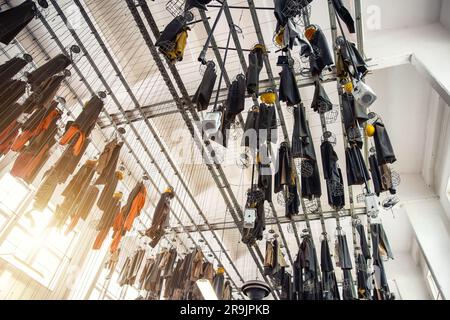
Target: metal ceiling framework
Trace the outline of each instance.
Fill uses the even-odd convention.
[[[69,54],[59,41],[56,35],[47,23],[43,21],[44,25],[51,34],[63,53],[67,55]],[[79,104],[83,106],[83,102],[76,92],[67,80],[65,78],[62,83],[67,87],[70,92],[76,99]],[[91,92],[91,94],[95,94],[88,82],[84,79],[83,75],[76,65],[77,64],[73,64],[74,69],[84,82],[86,86]],[[35,40],[39,49],[47,60],[51,58],[46,49],[42,46],[38,40]],[[29,54],[17,39],[15,39],[14,44],[22,54]],[[126,139],[122,137],[125,144],[131,154],[137,159],[138,159],[133,150]],[[64,104],[62,104],[63,109],[66,110],[68,116],[75,120],[75,117],[72,111]],[[32,30],[28,27],[26,27],[26,31],[33,39],[37,39]],[[98,131],[104,138],[106,142],[109,139],[97,124]],[[101,154],[102,150],[94,141],[91,141],[94,148]],[[9,60],[13,57],[3,48],[1,48],[3,53]],[[178,238],[180,244],[188,251],[188,247]],[[127,184],[123,183],[123,185],[129,193],[131,190]],[[147,195],[147,198],[153,206],[157,205]],[[145,225],[138,216],[138,221],[143,228]],[[38,66],[35,61],[32,61],[32,66],[37,69]],[[153,218],[147,211],[146,213],[149,219]],[[4,2],[10,7],[11,7],[8,0]],[[169,239],[164,234],[164,238],[170,243]],[[119,131],[117,126],[115,128],[120,135],[122,135]],[[39,18],[43,19],[42,15],[39,14]],[[134,176],[133,179],[138,180]],[[113,121],[111,125],[114,126]],[[105,110],[102,111],[106,114]]]
[[[244,57],[242,48],[230,10],[228,6],[227,0],[223,0],[221,8],[223,8],[227,21],[231,35],[237,51],[240,63],[242,67],[244,73],[246,73],[248,68],[246,61]],[[278,214],[274,206],[273,202],[270,202],[270,210],[272,214],[276,221],[277,227],[279,231],[281,238],[290,262],[293,267],[294,261],[287,241],[284,233],[280,223],[278,219]],[[214,36],[215,35],[211,34],[211,41],[214,53],[218,62],[221,67],[223,73],[228,77],[225,66],[223,65],[220,52],[215,43]],[[206,15],[204,11],[200,10],[200,14],[206,30],[208,34],[212,31],[207,20]],[[257,96],[254,93],[251,97],[255,105],[259,105]],[[291,223],[295,231],[295,236],[298,241],[298,234],[295,225],[295,223]],[[244,128],[244,122],[240,113],[239,116],[239,120],[242,125],[242,128]],[[270,153],[273,154],[271,148],[269,143]],[[216,18],[219,19],[220,15]],[[228,83],[227,87],[230,85]]]
[[[118,107],[122,114],[125,112],[123,108],[99,70],[94,61],[78,36],[75,30],[69,28],[67,18],[56,1],[51,0],[52,4],[72,35],[76,42],[80,47],[85,56],[89,61],[98,77],[100,78],[105,88],[112,99]],[[102,40],[80,1],[76,0],[74,2],[78,7],[84,19],[89,26],[92,33],[102,48],[109,62],[116,72],[119,78],[138,109],[140,108],[140,105],[111,55]],[[204,214],[188,187],[184,181],[165,147],[159,137],[157,133],[147,119],[145,119],[146,125],[153,135],[163,153],[173,169],[199,213],[203,217],[206,224],[209,224]],[[132,129],[160,175],[169,186],[169,181],[156,162],[153,156],[148,149],[136,128],[132,124],[128,122],[129,127]],[[229,263],[234,270],[240,281],[244,281],[240,273],[220,240],[213,230],[210,232],[219,245],[221,249],[227,258]],[[201,231],[199,229],[198,233],[219,263],[223,264],[217,254]],[[179,203],[181,207],[193,225],[197,225],[195,221],[176,193],[175,198]],[[141,166],[143,171],[148,177],[152,177],[147,170],[136,155],[136,161]],[[230,273],[226,271],[230,280],[237,291],[240,292]],[[177,214],[172,210],[173,215],[181,226],[183,225]],[[197,245],[196,241],[190,236],[189,237],[194,245]],[[151,180],[153,186],[156,190],[158,186]],[[45,18],[41,17],[41,21],[45,22]],[[55,34],[55,41],[58,39]]]
[[[176,198],[182,210],[190,220],[191,225],[184,225],[172,208],[172,215],[181,226],[172,228],[176,234],[186,234],[193,244],[198,245],[190,233],[198,233],[219,263],[224,265],[203,232],[210,232],[227,259],[229,264],[240,281],[244,280],[215,231],[236,228],[242,233],[243,212],[221,166],[208,156],[206,165],[233,219],[233,224],[214,224],[209,222],[182,175],[149,119],[179,112],[196,144],[203,154],[209,155],[212,148],[210,141],[202,137],[199,130],[192,122],[200,119],[177,69],[174,65],[163,62],[148,31],[145,23],[138,10],[139,7],[155,39],[160,32],[145,0],[126,0],[129,9],[173,98],[174,99],[142,107],[128,83],[85,9],[82,1],[74,0],[84,20],[97,41],[111,66],[134,104],[135,109],[125,109],[117,98],[75,30],[70,28],[64,12],[55,0],[50,1],[86,58],[120,112],[111,114],[104,110],[98,124],[99,130],[113,127],[117,132],[120,125],[125,124],[129,126],[155,167],[160,177],[169,185],[169,180],[161,169],[133,123],[139,121],[143,121],[157,143],[189,198],[203,220],[203,224],[198,224],[178,196]],[[304,201],[300,196],[303,214],[292,219],[282,218],[277,215],[274,205],[270,202],[273,219],[268,219],[267,225],[276,224],[278,228],[291,264],[294,263],[281,224],[292,224],[297,244],[301,245],[295,222],[304,222],[311,233],[310,221],[319,219],[323,225],[324,219],[336,218],[332,212],[323,212],[320,207],[319,213],[309,214]],[[247,65],[239,39],[235,29],[230,9],[246,9],[250,11],[259,43],[265,46],[258,17],[257,10],[271,10],[272,8],[256,7],[253,0],[248,0],[248,7],[230,6],[223,0],[224,12],[242,68],[246,72]],[[271,287],[274,298],[279,299],[279,291],[269,277],[265,276],[261,263],[264,258],[258,246],[246,245],[259,271],[265,280]],[[223,101],[231,80],[223,63],[222,55],[212,34],[210,46],[223,73],[226,88],[220,88],[219,95]],[[127,148],[154,188],[158,190],[157,184],[146,166],[142,162],[125,136],[118,132]],[[261,88],[270,88],[276,90],[279,78],[274,76],[267,52],[264,56],[264,65],[269,79],[261,81]],[[362,41],[361,0],[355,0],[358,43],[358,48],[363,52]],[[68,56],[67,50],[43,15],[39,14],[39,18],[62,52]],[[277,96],[276,107],[285,141],[289,142],[289,137],[281,106]],[[341,217],[363,215],[367,212],[364,208],[354,209],[352,200],[350,209],[343,210]],[[97,94],[74,62],[73,68],[91,94]],[[153,107],[162,105],[173,106],[174,102],[177,108],[154,114]],[[212,30],[205,12],[200,11],[201,20],[208,34]],[[299,77],[299,88],[313,85],[315,79]],[[82,101],[69,83],[65,83],[78,102],[82,105]],[[240,293],[239,287],[235,282],[232,275],[226,270],[227,275],[236,290]],[[335,75],[332,73],[325,75],[324,82],[336,81]],[[335,21],[333,27],[332,12],[330,7],[330,20],[332,24],[333,40],[337,31]],[[253,103],[258,103],[257,96],[252,96]],[[39,42],[29,29],[28,34]],[[167,68],[171,72],[174,82],[170,78]],[[243,124],[242,115],[238,121]],[[48,56],[43,47],[42,52]],[[180,241],[185,248],[189,247]]]
[[[220,164],[213,160],[214,165],[211,165],[211,158],[210,158],[212,146],[208,137],[201,138],[200,128],[195,129],[193,122],[189,117],[183,106],[187,105],[193,120],[199,122],[200,118],[197,113],[190,99],[189,95],[179,74],[175,66],[170,63],[168,66],[185,101],[181,101],[158,52],[148,31],[138,11],[135,3],[131,0],[126,0],[129,9],[156,63],[171,94],[172,95],[190,133],[202,155],[206,155],[206,160],[205,164],[208,168],[220,191],[226,203],[228,209],[236,224],[243,219],[243,212],[233,192]],[[275,299],[279,299],[279,292],[275,289],[271,279],[265,274],[262,265],[264,258],[260,249],[256,244],[252,246],[247,243],[247,247],[260,273],[270,287],[272,294]],[[152,31],[155,37],[159,37],[160,33],[146,2],[143,0],[139,0],[137,5],[142,9],[144,16]],[[241,235],[243,230],[239,228]],[[236,211],[239,216],[236,215]]]

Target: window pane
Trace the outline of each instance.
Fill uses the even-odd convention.
[[[29,257],[31,255],[32,251],[36,244],[33,238],[18,226],[15,226],[11,231],[7,238],[1,246],[0,248],[2,255],[9,256],[14,256],[21,260],[25,262]]]
[[[0,178],[0,205],[14,212],[16,211],[29,192],[28,188],[18,180],[8,173]]]
[[[59,257],[52,253],[48,250],[42,247],[38,252],[31,265],[36,270],[40,273],[47,283],[51,283],[50,282],[57,271],[61,260]]]

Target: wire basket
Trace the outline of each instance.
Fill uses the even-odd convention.
[[[319,205],[317,199],[307,200],[309,199],[304,199],[304,202],[306,210],[308,214],[313,214],[319,211]]]
[[[337,139],[335,134],[329,131],[326,131],[321,137],[321,141],[322,143],[326,141],[330,142],[333,146],[335,146],[337,142]]]
[[[324,116],[325,118],[325,123],[328,125],[332,124],[336,122],[339,115],[339,109],[338,105],[333,105],[332,109],[330,111],[326,112]]]
[[[284,206],[288,205],[292,202],[294,198],[294,194],[284,191],[277,194],[277,201],[280,206]]]

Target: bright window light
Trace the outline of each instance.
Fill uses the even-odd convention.
[[[13,212],[15,212],[28,194],[30,190],[23,184],[20,181],[13,177],[7,172],[3,177],[0,178],[0,204]]]
[[[216,294],[210,281],[206,279],[200,279],[196,281],[196,283],[203,296],[205,300],[218,300],[218,298]]]

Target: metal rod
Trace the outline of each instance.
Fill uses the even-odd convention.
[[[214,108],[216,108],[219,99],[219,95],[222,83],[224,71],[225,68],[223,68],[222,70],[221,68],[221,73],[219,79],[218,87],[216,95],[214,104]],[[228,49],[231,38],[231,33],[229,33],[227,41],[226,49],[224,54],[223,63],[224,67],[226,64],[227,57],[228,53]],[[212,110],[214,111],[216,110]]]
[[[185,227],[189,232],[194,233],[199,231],[197,230],[205,231],[209,231],[210,229],[219,231],[222,230],[228,230],[237,229],[242,227],[243,223],[241,221],[237,226],[234,221],[230,221],[226,223],[221,222],[217,223],[212,223],[208,225],[186,226]],[[305,222],[305,216],[303,215],[293,216],[292,220],[286,217],[278,217],[278,220],[274,217],[266,218],[266,225],[269,226],[278,224],[283,225],[289,224],[293,221],[298,222]],[[319,221],[323,220],[324,221],[332,219],[335,219],[335,210],[323,212],[319,211],[317,213],[309,214],[309,218],[310,222]],[[366,211],[366,208],[355,208],[354,211],[354,215],[365,215]],[[351,217],[350,210],[346,209],[341,212],[341,218]],[[175,227],[173,230],[178,233],[182,233],[185,232],[184,229]]]
[[[255,10],[266,10],[273,11],[276,9],[273,7],[254,7]],[[227,6],[231,9],[250,9],[250,7],[246,6],[237,6],[233,5],[231,6]],[[207,5],[207,7],[213,8],[217,8],[221,6],[215,5]]]
[[[211,29],[210,33],[209,33],[205,43],[202,50],[199,55],[198,60],[200,62],[203,64],[206,64],[206,60],[205,59],[207,50],[212,37],[215,30],[222,14],[224,5],[222,4]],[[224,2],[225,4],[226,0],[224,0]]]

